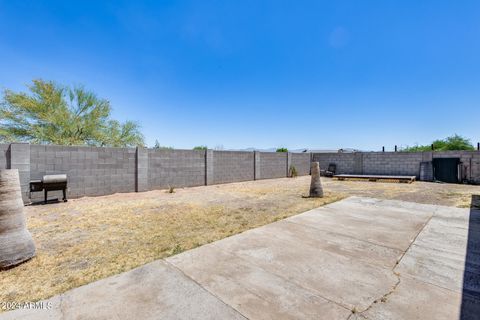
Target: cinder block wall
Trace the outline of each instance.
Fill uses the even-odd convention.
[[[68,174],[68,198],[105,195],[121,192],[137,192],[163,188],[195,186],[261,179],[286,177],[289,163],[296,165],[299,174],[309,174],[309,154],[295,155],[284,153],[239,152],[204,150],[181,150],[133,148],[101,148],[80,146],[32,145],[23,143],[14,143],[10,144],[0,144],[0,169],[15,168],[19,170],[24,202],[43,200],[43,193],[38,192],[29,194],[29,181],[39,180],[46,174]],[[62,197],[61,192],[49,192],[49,197]]]
[[[132,148],[100,148],[79,146],[79,147],[44,145],[30,145],[30,180],[40,179],[47,174],[57,174],[64,173],[68,175],[68,196],[74,198],[84,196],[94,196],[111,194],[119,192],[135,192],[136,154],[136,149]],[[32,193],[32,200],[42,199],[43,195],[40,193]],[[61,191],[56,194],[52,191],[51,195],[61,197]]]
[[[213,184],[217,184],[234,182],[254,180],[254,152],[217,151],[213,151]]]
[[[321,171],[327,169],[330,163],[336,164],[337,169],[336,170],[337,174],[361,174],[361,172],[356,172],[355,167],[355,153],[314,153],[312,157],[314,161],[319,162],[320,167]]]
[[[473,154],[471,161],[470,173],[472,181],[473,181],[476,183],[480,184],[480,153]]]
[[[470,180],[476,183],[480,183],[480,152],[460,151],[448,151],[444,152],[433,152],[433,158],[440,158],[459,157],[463,165],[463,178]]]
[[[19,177],[23,200],[28,202],[28,190],[30,178],[30,145],[23,143],[16,143],[10,145],[8,152],[9,158],[7,161],[10,168],[17,169],[19,173]]]
[[[309,153],[290,153],[291,159],[291,165],[295,167],[298,175],[306,175],[310,174],[310,170],[311,154]]]
[[[206,184],[206,176],[205,157],[206,155],[204,150],[166,150],[148,149],[148,181],[150,190],[172,187],[201,186]]]
[[[423,158],[422,153],[398,152],[369,152],[367,153],[363,153],[363,174],[390,175],[400,175],[419,176],[420,168],[420,164]]]
[[[411,175],[419,178],[420,170],[420,162],[425,161],[431,161],[436,158],[459,158],[463,165],[463,178],[474,183],[480,183],[480,151],[456,151],[434,152],[417,152],[413,153],[405,152],[368,152],[346,153],[316,153],[312,155],[313,160],[319,162],[321,169],[327,168],[330,162],[337,165],[337,174],[368,174],[391,175]]]
[[[29,202],[28,184],[30,180],[42,179],[43,175],[64,173],[68,175],[68,198],[104,195],[120,192],[130,192],[166,188],[170,186],[177,187],[195,186],[261,179],[286,177],[290,164],[295,166],[299,175],[309,175],[311,156],[314,161],[319,161],[322,169],[326,169],[329,163],[336,163],[338,173],[377,174],[395,174],[419,176],[420,162],[443,157],[458,157],[462,160],[464,178],[473,182],[480,183],[480,151],[397,153],[389,152],[341,153],[317,153],[312,155],[308,153],[242,152],[203,150],[164,150],[137,148],[101,148],[77,146],[32,145],[21,143],[0,144],[0,169],[19,169],[23,200]],[[40,200],[44,196],[40,193],[32,193],[32,200]],[[52,191],[49,196],[61,197],[60,192],[55,195]]]
[[[287,173],[287,152],[259,152],[260,162],[260,179],[279,178],[286,177]]]
[[[9,168],[9,163],[7,163],[7,161],[9,158],[9,149],[10,145],[8,144],[0,144],[0,169],[4,169]]]

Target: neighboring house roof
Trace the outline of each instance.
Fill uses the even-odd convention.
[[[291,152],[302,152],[321,153],[350,153],[357,152],[361,151],[356,149],[350,148],[343,148],[339,149],[305,149],[301,151],[294,150]]]

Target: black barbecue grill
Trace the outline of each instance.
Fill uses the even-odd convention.
[[[66,196],[67,182],[67,174],[56,174],[54,175],[44,175],[41,180],[34,180],[30,181],[30,192],[39,192],[44,191],[44,203],[47,203],[48,191],[57,191],[62,190],[63,194],[63,201],[66,202],[67,200]]]

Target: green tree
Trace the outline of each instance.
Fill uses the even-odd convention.
[[[453,134],[455,135],[448,137],[444,139],[438,139],[434,141],[429,145],[417,145],[412,147],[408,147],[402,150],[407,152],[428,151],[432,151],[432,144],[435,151],[461,150],[474,150],[474,147],[470,141],[470,140],[457,134]]]
[[[276,152],[288,152],[288,149],[284,147],[279,147],[281,148],[277,148]]]
[[[208,149],[207,146],[196,146],[192,149],[195,150],[207,150]]]
[[[129,121],[123,123],[110,119],[111,107],[109,101],[97,97],[94,93],[79,86],[73,88],[59,85],[51,81],[33,80],[33,84],[28,87],[28,93],[5,90],[3,99],[0,103],[0,140],[7,141],[19,141],[44,144],[49,143],[61,145],[76,145],[109,146],[119,147],[144,145],[144,138],[137,123]]]

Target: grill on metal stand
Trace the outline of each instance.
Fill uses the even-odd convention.
[[[46,205],[48,196],[48,191],[57,191],[62,190],[63,194],[63,201],[66,202],[67,200],[66,196],[67,182],[67,174],[57,174],[55,175],[44,175],[42,180],[34,180],[30,181],[30,192],[39,192],[44,191],[44,202]]]

